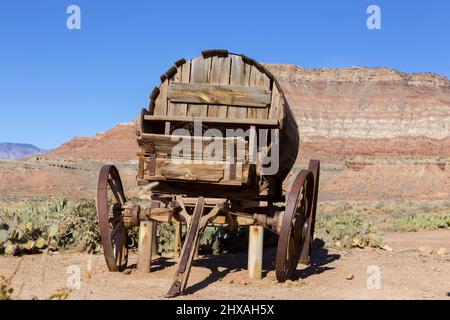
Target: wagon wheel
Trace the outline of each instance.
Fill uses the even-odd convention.
[[[313,174],[314,182],[313,199],[311,209],[311,213],[308,220],[309,229],[303,245],[300,258],[300,262],[304,264],[309,264],[311,255],[312,248],[314,237],[315,226],[316,216],[317,202],[319,182],[320,170],[320,160],[311,160],[309,164],[308,170]]]
[[[285,209],[282,220],[281,229],[279,235],[276,258],[276,277],[279,282],[283,282],[291,278],[299,262],[307,238],[310,237],[311,229],[311,218],[314,195],[314,177],[313,173],[307,170],[302,170],[295,179],[287,199]]]
[[[106,165],[101,169],[99,177],[97,195],[97,211],[100,225],[101,243],[103,247],[104,255],[109,271],[122,271],[126,268],[128,259],[128,250],[127,246],[128,238],[128,234],[123,217],[122,209],[126,202],[126,198],[123,189],[123,187],[119,173],[116,167],[111,165]],[[115,202],[111,207],[107,199],[113,194]]]

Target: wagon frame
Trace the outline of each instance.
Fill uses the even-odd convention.
[[[314,234],[320,167],[319,160],[311,160],[308,169],[299,171],[288,194],[283,193],[283,183],[295,163],[299,147],[298,128],[277,79],[263,65],[244,55],[232,54],[225,50],[204,50],[201,56],[188,61],[181,59],[161,76],[161,84],[151,93],[149,108],[141,111],[137,141],[140,147],[137,181],[142,190],[152,195],[148,208],[127,201],[118,170],[114,165],[104,166],[100,172],[97,195],[97,206],[102,244],[107,265],[110,271],[123,271],[127,266],[128,254],[127,241],[130,227],[140,226],[138,254],[138,269],[150,271],[152,244],[156,243],[155,223],[176,223],[176,252],[182,246],[172,285],[167,294],[168,298],[184,293],[201,235],[207,225],[251,226],[249,256],[249,271],[252,276],[260,274],[261,266],[262,243],[257,246],[261,252],[255,254],[255,238],[262,242],[262,231],[266,228],[279,235],[276,258],[276,276],[278,281],[283,282],[292,277],[299,262],[309,264]],[[218,137],[207,136],[206,132],[211,128],[222,134],[231,127],[248,133],[244,136]],[[214,161],[204,158],[203,149],[217,142]],[[278,160],[276,172],[270,171],[267,159]],[[186,237],[181,246],[181,224],[186,224]],[[188,149],[178,148],[182,139]],[[116,201],[112,204],[108,201],[110,194]],[[269,134],[270,130],[276,132],[275,136]],[[244,155],[239,160],[237,154]]]

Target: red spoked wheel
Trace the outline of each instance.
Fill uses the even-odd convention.
[[[283,282],[292,277],[299,262],[305,263],[309,263],[310,259],[314,230],[317,195],[318,180],[320,167],[319,161],[311,161],[309,170],[302,170],[295,179],[287,199],[284,213],[282,215],[282,219],[276,255],[276,277],[279,282]]]
[[[101,242],[103,249],[106,262],[109,270],[113,272],[122,271],[127,267],[128,257],[128,249],[127,245],[128,239],[128,232],[124,222],[123,210],[126,200],[120,176],[116,167],[112,165],[107,165],[101,169],[99,177],[97,193],[97,212],[100,226]],[[110,205],[109,199],[113,198],[113,204]]]

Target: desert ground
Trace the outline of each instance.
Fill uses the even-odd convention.
[[[264,252],[263,278],[261,280],[249,279],[246,268],[246,255],[242,253],[233,253],[205,256],[201,256],[194,262],[186,294],[176,299],[301,299],[450,299],[450,231],[441,230],[414,233],[404,237],[396,233],[386,235],[385,242],[394,250],[367,249],[334,250],[314,248],[312,264],[308,266],[299,265],[294,280],[280,285],[276,280],[272,265],[275,253],[274,248],[270,248]],[[8,277],[15,273],[11,283],[15,299],[47,299],[53,295],[57,297],[61,294],[66,299],[164,299],[171,282],[175,267],[175,260],[172,256],[153,257],[151,274],[140,273],[135,269],[136,255],[132,253],[129,260],[129,267],[124,273],[112,273],[108,271],[102,255],[91,255],[83,253],[62,252],[50,255],[43,254],[20,257],[0,256],[0,274]],[[80,269],[80,288],[68,291],[66,285],[75,279],[70,271],[73,266]],[[379,270],[380,278],[379,287],[370,285],[370,277],[374,275],[373,266]],[[434,250],[423,248],[424,244]]]

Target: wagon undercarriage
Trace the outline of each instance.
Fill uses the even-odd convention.
[[[202,234],[207,224],[235,226],[256,225],[266,228],[279,235],[276,257],[276,276],[278,281],[283,282],[292,277],[299,262],[309,265],[314,231],[317,197],[317,191],[320,167],[319,161],[312,160],[308,170],[302,170],[295,179],[284,207],[272,205],[263,208],[266,214],[255,213],[251,214],[237,210],[229,200],[225,199],[200,197],[196,199],[173,195],[171,202],[165,202],[153,200],[150,207],[142,208],[138,205],[127,202],[120,177],[117,170],[114,166],[106,166],[102,168],[99,180],[97,204],[100,224],[102,244],[107,265],[110,271],[123,271],[127,266],[128,255],[127,240],[129,229],[140,225],[142,221],[150,221],[154,223],[175,223],[179,226],[185,223],[187,231],[177,266],[173,284],[167,294],[168,297],[174,297],[182,293],[186,287],[190,269]],[[108,192],[112,192],[115,202],[109,205]],[[148,242],[147,248],[152,245],[155,239],[151,238]],[[157,236],[153,233],[151,237]]]

